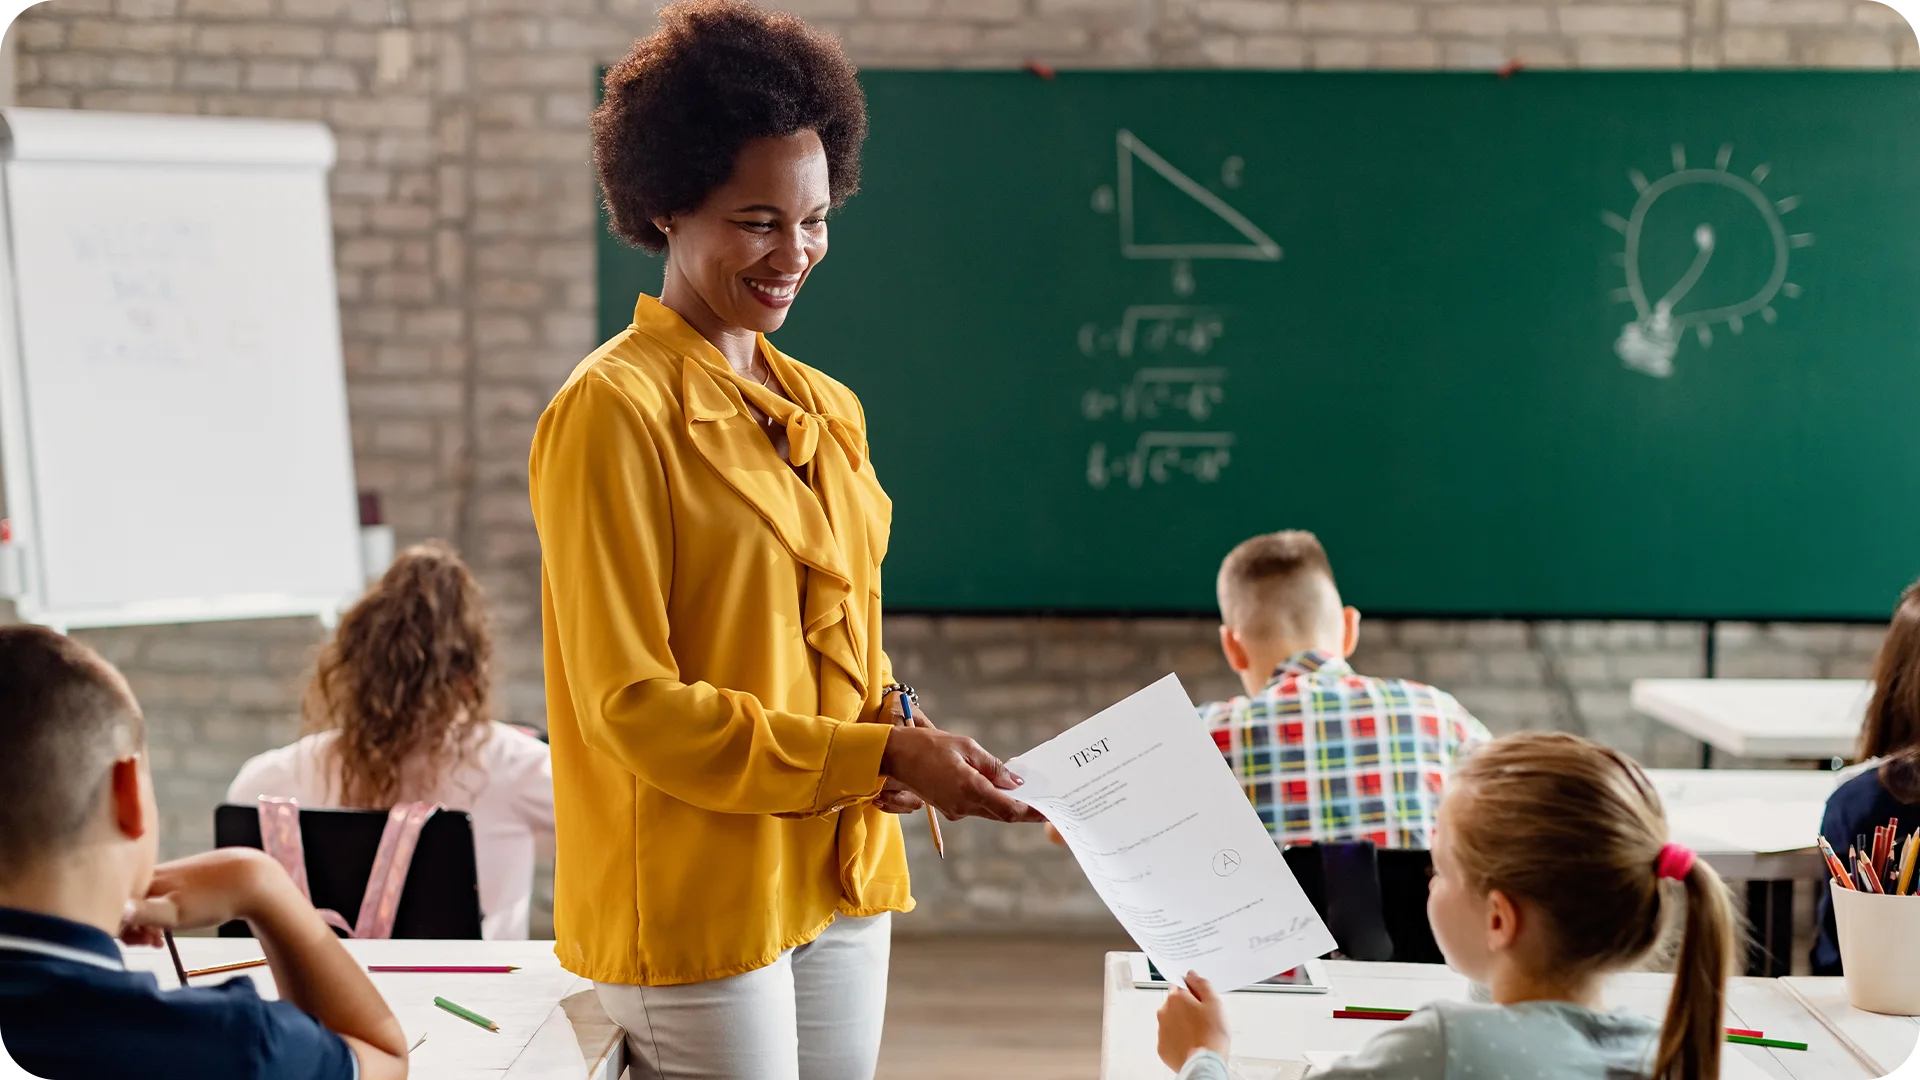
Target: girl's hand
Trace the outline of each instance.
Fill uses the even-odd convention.
[[[1230,1035],[1222,999],[1205,980],[1190,972],[1186,977],[1184,986],[1173,986],[1158,1013],[1159,1030],[1158,1054],[1168,1068],[1178,1073],[1197,1049],[1209,1049],[1226,1059],[1230,1048]]]

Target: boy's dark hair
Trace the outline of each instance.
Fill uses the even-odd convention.
[[[98,806],[113,762],[144,745],[144,724],[137,706],[119,673],[92,649],[50,629],[29,625],[0,626],[0,879],[18,877],[51,853],[67,849],[83,833]]]
[[[859,151],[868,129],[864,96],[853,66],[836,42],[792,15],[765,12],[739,0],[683,0],[661,9],[657,32],[635,43],[629,55],[607,71],[603,100],[591,119],[594,156],[612,231],[629,243],[655,252],[665,249],[666,239],[651,219],[695,209],[732,176],[739,152],[749,140],[815,131],[827,156],[832,204],[838,206],[859,189]]]

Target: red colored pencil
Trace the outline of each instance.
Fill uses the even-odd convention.
[[[1730,1027],[1725,1029],[1725,1034],[1730,1035],[1736,1035],[1753,1038],[1764,1038],[1764,1033],[1757,1030],[1736,1029]]]
[[[1818,847],[1822,853],[1835,880],[1839,882],[1844,888],[1851,890],[1856,888],[1850,876],[1829,843],[1824,836],[1818,836],[1817,841]]]
[[[510,973],[518,970],[518,966],[480,965],[370,965],[367,970],[373,973],[423,973],[446,974],[481,974]]]

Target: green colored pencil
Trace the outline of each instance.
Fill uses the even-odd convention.
[[[1804,1051],[1808,1050],[1808,1044],[1800,1042],[1735,1035],[1726,1035],[1727,1042],[1766,1047]]]
[[[1411,1015],[1413,1011],[1401,1008],[1383,1008],[1363,1006],[1346,1006],[1344,1011],[1394,1014],[1403,1016]]]
[[[437,1007],[454,1014],[472,1023],[497,1033],[499,1029],[498,1025],[483,1016],[471,1011],[444,998],[436,996],[433,1001]]]

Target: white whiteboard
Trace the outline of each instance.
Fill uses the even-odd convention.
[[[21,616],[60,627],[312,614],[328,618],[362,586],[357,509],[343,374],[327,185],[334,140],[322,124],[36,109],[0,109],[0,192],[5,201],[0,293],[0,464],[4,464],[7,509],[26,564]]]

